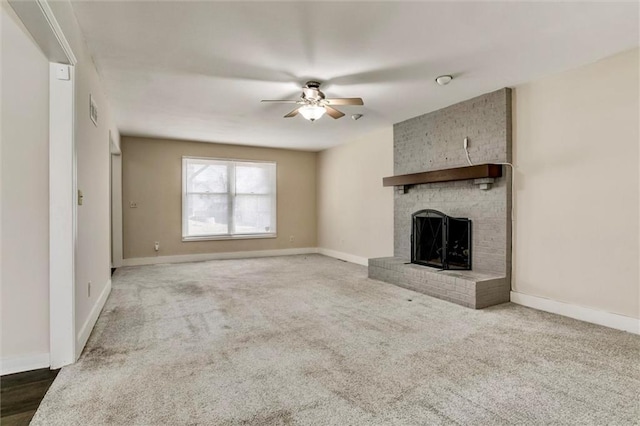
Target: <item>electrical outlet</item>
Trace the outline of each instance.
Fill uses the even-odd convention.
[[[158,241],[157,241],[155,242],[154,243],[154,248],[156,252],[159,251],[160,246]]]
[[[137,208],[137,202],[131,201],[130,200],[129,207],[132,208]]]
[[[290,243],[291,242],[294,242],[294,237],[292,234],[289,238]]]
[[[88,282],[87,293],[87,297],[91,298],[91,281]]]

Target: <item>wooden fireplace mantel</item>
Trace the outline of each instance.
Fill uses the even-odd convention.
[[[409,174],[386,177],[383,178],[383,186],[399,186],[404,187],[404,190],[413,185],[431,183],[455,181],[463,180],[478,179],[497,178],[502,177],[502,166],[498,164],[484,164],[478,165],[446,169]]]

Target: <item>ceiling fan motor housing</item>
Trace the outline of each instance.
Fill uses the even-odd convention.
[[[319,89],[320,85],[320,83],[316,81],[307,81],[305,85],[306,88],[315,89]]]
[[[303,99],[306,99],[314,101],[318,101],[324,99],[325,95],[319,90],[320,83],[315,81],[308,81],[305,85],[303,89]]]

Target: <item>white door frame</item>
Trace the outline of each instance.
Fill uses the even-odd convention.
[[[110,131],[109,135],[110,157],[110,177],[111,221],[111,252],[112,268],[118,268],[123,265],[122,223],[122,158],[120,149],[113,139]]]
[[[69,65],[50,63],[50,114],[49,165],[49,194],[50,198],[49,221],[49,250],[50,358],[50,365],[53,370],[76,361],[75,292],[76,219],[76,162],[74,140],[74,67]]]
[[[49,161],[49,310],[50,348],[49,352],[50,368],[54,369],[76,362],[75,289],[75,266],[77,230],[76,225],[77,192],[76,177],[76,154],[74,140],[74,68],[77,60],[50,7],[46,0],[8,0],[11,6],[22,21],[50,62]]]

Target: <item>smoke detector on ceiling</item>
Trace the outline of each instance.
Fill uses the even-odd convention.
[[[440,85],[443,86],[449,84],[453,79],[454,78],[450,75],[443,75],[438,77],[434,80]]]

